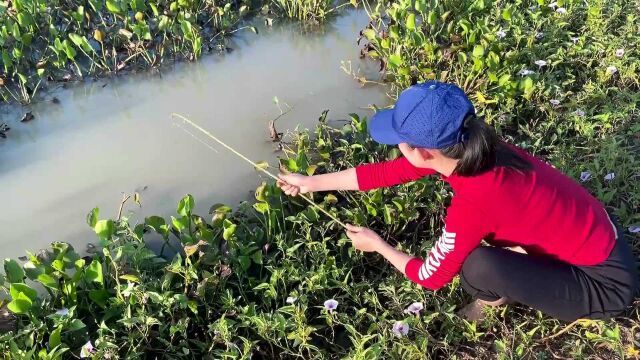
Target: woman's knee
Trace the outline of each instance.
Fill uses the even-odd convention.
[[[462,286],[469,292],[478,291],[485,288],[488,282],[494,282],[500,275],[499,249],[491,247],[482,246],[477,248],[468,255],[463,264],[460,274]]]

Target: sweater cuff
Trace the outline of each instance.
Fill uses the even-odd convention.
[[[424,262],[422,259],[418,258],[413,258],[406,263],[405,270],[405,276],[411,280],[412,281],[419,284],[420,282],[419,275],[418,277],[420,267],[421,267]]]

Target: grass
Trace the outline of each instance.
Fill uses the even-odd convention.
[[[14,314],[16,332],[0,335],[0,359],[44,359],[75,358],[83,352],[98,359],[162,357],[186,359],[197,358],[412,359],[437,358],[470,359],[631,358],[640,356],[640,307],[638,301],[616,320],[562,323],[526,307],[510,306],[492,310],[485,321],[469,324],[454,312],[469,300],[457,281],[436,292],[427,291],[407,281],[378,256],[354,251],[339,224],[302,200],[286,197],[269,181],[255,191],[255,201],[242,204],[237,211],[217,203],[204,217],[194,214],[195,199],[185,195],[172,218],[151,216],[137,223],[130,219],[101,219],[96,208],[86,218],[103,245],[103,250],[83,259],[66,244],[54,243],[48,254],[30,255],[26,263],[6,259],[0,284],[12,297],[6,305]],[[640,239],[631,229],[640,224],[638,179],[640,140],[638,66],[639,21],[632,3],[624,1],[560,1],[550,8],[548,2],[459,0],[382,2],[367,7],[373,23],[363,31],[363,53],[382,64],[382,79],[392,86],[391,96],[413,82],[434,78],[457,82],[471,94],[478,111],[506,139],[540,156],[578,180],[619,217],[636,255],[640,254]],[[363,193],[354,192],[313,194],[310,198],[339,220],[371,226],[391,243],[412,254],[425,255],[436,239],[452,191],[438,179],[424,179],[411,184]],[[296,133],[281,162],[290,171],[308,174],[329,172],[398,156],[398,149],[375,144],[367,135],[366,120],[355,115],[341,129],[327,126],[325,111],[314,130]],[[165,240],[162,254],[153,254],[143,241],[154,236]],[[392,330],[398,321],[409,326],[408,334],[399,338]],[[424,309],[416,315],[403,312],[413,302],[423,302]],[[328,298],[338,300],[337,310],[327,311],[323,305]],[[47,289],[44,296],[33,292],[32,281]]]

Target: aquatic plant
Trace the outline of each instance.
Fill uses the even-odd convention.
[[[76,80],[88,75],[99,75],[158,66],[168,60],[185,59],[194,60],[206,52],[226,49],[222,42],[225,35],[237,30],[237,24],[250,10],[248,5],[229,0],[219,1],[173,1],[109,0],[105,1],[16,0],[0,2],[0,44],[2,48],[0,62],[3,73],[0,77],[0,97],[5,101],[14,99],[24,103],[29,102],[38,90],[47,82],[63,82]]]

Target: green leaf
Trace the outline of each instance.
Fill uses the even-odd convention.
[[[402,57],[398,54],[393,54],[389,56],[388,61],[391,64],[397,67],[400,67],[403,63]]]
[[[25,276],[24,272],[22,268],[15,260],[6,258],[4,261],[4,268],[5,272],[8,282],[12,283],[16,283],[23,282],[24,276]]]
[[[172,224],[174,228],[180,232],[181,232],[189,227],[189,218],[185,216],[178,218],[176,218],[172,216]]]
[[[58,326],[55,330],[53,330],[49,336],[49,349],[52,349],[60,345],[61,345],[61,336],[62,326]]]
[[[108,11],[114,14],[122,14],[122,11],[117,1],[113,0],[106,0],[106,4],[107,8]]]
[[[158,27],[160,31],[166,31],[169,26],[169,24],[170,20],[168,16],[164,15],[161,15],[159,19],[160,19],[158,23]]]
[[[137,283],[140,283],[140,279],[137,276],[129,274],[124,274],[126,275],[121,275],[120,278],[121,279]]]
[[[80,48],[82,44],[82,37],[74,33],[69,33],[69,37],[74,44]]]
[[[376,38],[376,31],[372,29],[368,28],[363,31],[363,35],[365,36],[367,40],[372,41]]]
[[[427,20],[428,24],[432,26],[436,25],[437,21],[437,15],[435,11],[430,11],[428,15]]]
[[[79,319],[75,319],[70,323],[69,327],[71,331],[76,331],[84,328],[87,326]]]
[[[103,240],[109,240],[115,233],[115,226],[113,221],[111,220],[100,220],[95,223],[94,229],[95,233]]]
[[[195,206],[195,202],[193,197],[190,193],[180,200],[180,201],[177,208],[177,213],[182,216],[190,216],[190,215],[192,211]]]
[[[472,53],[474,57],[481,57],[484,55],[485,49],[482,45],[476,45],[474,48],[473,53]]]
[[[102,264],[96,259],[94,259],[85,271],[85,277],[87,281],[99,283],[99,284],[104,285],[102,268]]]
[[[41,274],[37,277],[36,281],[49,288],[54,289],[58,289],[58,281],[54,278],[48,274],[44,273],[45,274]]]
[[[415,10],[421,13],[424,13],[426,10],[426,1],[424,0],[416,0],[415,3]]]
[[[66,54],[69,59],[73,60],[77,54],[76,50],[72,47],[71,43],[67,40],[64,40],[62,43],[64,50]]]
[[[161,226],[166,224],[164,218],[157,216],[152,216],[145,218],[145,225],[149,226],[150,227],[155,231],[160,233],[161,231]]]
[[[415,19],[415,15],[414,13],[410,13],[407,15],[406,22],[406,28],[410,30],[415,30],[416,26]]]
[[[502,12],[502,18],[505,20],[510,21],[512,17],[512,13],[510,8],[505,8]]]
[[[23,314],[27,312],[32,306],[32,301],[27,295],[23,293],[19,293],[17,297],[13,298],[13,300],[6,306],[10,311],[16,314]]]
[[[95,228],[97,222],[99,218],[99,209],[100,208],[96,207],[90,211],[87,215],[86,219],[87,223],[91,228]]]
[[[19,13],[18,13],[17,17],[18,23],[21,27],[25,28],[30,27],[35,24],[33,17],[28,13],[24,11]]]
[[[264,202],[260,202],[253,204],[254,209],[258,212],[262,214],[264,214],[268,212],[269,208],[269,204]]]
[[[224,240],[229,241],[235,232],[237,227],[237,225],[232,223],[228,220],[225,220],[223,235]]]
[[[242,255],[238,257],[238,261],[244,271],[248,270],[251,264],[251,260],[250,257],[243,255]]]
[[[98,289],[96,290],[91,290],[89,293],[89,298],[98,305],[103,308],[105,308],[108,300],[111,296],[108,290],[104,289]]]
[[[12,283],[10,286],[10,294],[13,299],[14,299],[18,298],[21,293],[26,295],[30,300],[35,301],[37,298],[37,291],[33,289],[27,285],[23,283]]]
[[[44,267],[43,265],[39,264],[35,265],[32,261],[28,261],[23,265],[23,269],[26,275],[29,279],[34,280],[41,274],[45,272]]]

